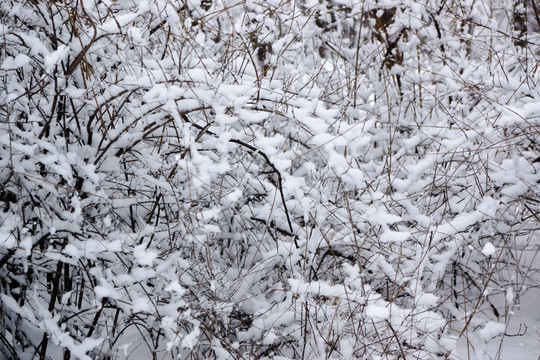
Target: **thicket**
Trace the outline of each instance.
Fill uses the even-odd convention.
[[[10,359],[53,359],[182,358],[411,359],[454,358],[457,339],[464,339],[470,356],[481,355],[487,341],[504,333],[507,320],[520,295],[539,283],[538,269],[530,265],[539,248],[539,103],[540,14],[534,1],[484,0],[247,1],[3,0],[0,5],[0,352]]]

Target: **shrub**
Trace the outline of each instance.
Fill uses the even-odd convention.
[[[51,1],[27,0],[1,2],[0,109],[0,351],[12,359],[49,358],[164,358],[414,358],[453,357],[457,340],[463,336],[480,357],[486,341],[504,332],[509,313],[519,296],[539,280],[528,254],[538,252],[538,156],[537,65],[539,17],[534,3],[431,1],[327,1]],[[505,308],[491,299],[503,294]]]

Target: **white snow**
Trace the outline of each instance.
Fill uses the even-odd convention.
[[[26,55],[21,53],[22,54],[18,54],[15,58],[11,57],[6,57],[0,66],[0,69],[7,70],[12,70],[23,67],[29,64],[31,60],[31,58]]]
[[[433,294],[429,293],[424,293],[419,296],[416,297],[416,302],[418,305],[431,306],[435,306],[439,300],[439,297]]]
[[[138,264],[142,266],[152,266],[154,261],[157,257],[159,255],[155,252],[147,249],[145,244],[141,244],[141,245],[136,246],[133,251],[133,254]]]
[[[109,20],[105,23],[98,27],[103,33],[109,33],[122,32],[123,28],[128,24],[134,20],[138,15],[137,13],[126,13],[115,17]],[[142,11],[141,9],[138,10]]]
[[[400,232],[387,230],[380,237],[381,242],[396,242],[398,243],[403,242],[409,239],[411,235],[410,232]]]
[[[70,51],[69,47],[65,45],[59,45],[58,49],[46,56],[44,60],[46,72],[50,73],[59,62],[66,59]]]
[[[135,313],[139,313],[143,312],[147,313],[151,311],[151,307],[148,301],[148,299],[144,298],[140,297],[142,298],[137,298],[133,300],[132,312]]]
[[[49,338],[49,358],[60,358],[67,348],[75,359],[104,356],[135,359],[203,357],[222,359],[260,357],[321,359],[386,358],[393,355],[421,359],[474,360],[536,358],[540,352],[537,262],[540,167],[538,143],[540,112],[539,68],[533,55],[540,53],[540,35],[533,20],[524,32],[525,46],[507,34],[516,33],[517,12],[532,17],[528,6],[509,7],[503,0],[468,1],[457,13],[450,8],[410,1],[212,1],[208,11],[203,2],[83,0],[66,6],[33,5],[27,1],[0,2],[2,47],[0,67],[0,261],[1,305],[4,340],[0,350],[12,345],[31,356],[33,339]],[[90,339],[86,339],[93,318],[98,322]],[[64,73],[70,64],[78,66],[67,78]]]
[[[505,324],[500,323],[492,321],[489,321],[479,332],[480,337],[486,341],[490,340],[494,337],[500,335],[504,332],[506,327]]]
[[[486,256],[491,256],[495,254],[496,253],[496,249],[492,243],[490,242],[489,242],[485,244],[482,250],[482,253]]]
[[[373,304],[369,304],[366,308],[365,312],[367,316],[375,320],[382,319],[388,319],[390,315],[390,311],[388,307],[384,306],[381,306]]]

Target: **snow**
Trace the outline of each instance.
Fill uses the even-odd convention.
[[[269,113],[265,112],[247,111],[249,110],[243,109],[238,109],[237,112],[239,118],[249,124],[255,124],[260,123],[267,119],[270,115]]]
[[[64,45],[60,45],[57,50],[54,51],[45,57],[44,61],[45,65],[45,69],[48,73],[52,72],[55,66],[61,61],[65,60],[69,54],[70,50],[70,48],[69,47]]]
[[[416,297],[416,302],[418,305],[431,306],[435,306],[439,300],[439,297],[433,294],[428,293],[424,293],[419,296]]]
[[[176,281],[168,285],[165,289],[165,291],[174,292],[181,296],[181,295],[185,294],[186,290]]]
[[[96,296],[96,300],[97,298],[99,300],[107,297],[111,297],[114,293],[115,292],[108,287],[97,285],[99,286],[94,287],[94,292]]]
[[[482,253],[486,256],[491,256],[495,254],[496,253],[496,249],[491,242],[489,242],[485,244],[482,250]]]
[[[151,311],[151,307],[146,298],[137,298],[133,300],[133,304],[132,311],[134,313],[138,313],[145,312],[147,313]]]
[[[372,1],[140,1],[84,0],[65,7],[49,2],[1,2],[3,51],[0,66],[0,323],[5,341],[0,342],[0,351],[16,352],[7,357],[33,358],[35,339],[48,339],[47,358],[61,358],[68,349],[74,358],[234,358],[385,359],[394,355],[414,359],[446,358],[471,360],[536,358],[540,352],[538,297],[538,229],[540,167],[537,141],[540,118],[540,91],[534,87],[540,75],[533,54],[539,53],[540,33],[525,6],[513,8],[500,0],[473,2],[453,13],[452,7],[386,0]],[[520,33],[517,12],[522,11],[528,26],[521,35],[527,44],[505,35]]]
[[[133,254],[138,264],[142,266],[152,266],[154,262],[158,255],[156,252],[146,249],[146,244],[142,244],[137,246],[133,249]]]
[[[15,247],[17,243],[16,239],[12,234],[8,233],[0,233],[0,246],[1,246],[7,249],[11,249]]]
[[[492,321],[489,321],[479,332],[480,337],[486,341],[490,340],[495,337],[502,334],[505,330],[506,327],[505,324],[500,323]]]
[[[344,297],[347,293],[346,289],[342,286],[330,285],[325,283],[319,282],[303,283],[302,281],[295,279],[289,279],[289,283],[291,287],[291,291],[298,294],[305,295],[310,294],[327,296],[336,297]]]
[[[133,21],[139,14],[133,13],[128,13],[117,16],[98,27],[102,32],[107,33],[122,32],[122,30],[125,26]]]
[[[152,269],[145,267],[136,267],[138,268],[134,268],[131,272],[131,274],[136,281],[144,281],[149,279],[155,276],[156,272]]]
[[[134,43],[138,45],[143,45],[147,44],[147,41],[146,41],[140,28],[133,26],[128,29],[128,33],[132,38]]]
[[[385,242],[395,242],[399,243],[408,240],[411,236],[410,232],[385,231],[380,237],[380,241]]]
[[[388,319],[390,315],[390,311],[386,306],[382,306],[371,304],[366,307],[366,315],[370,318],[377,320],[384,319]]]
[[[197,342],[200,334],[199,324],[196,322],[194,322],[194,330],[193,330],[182,339],[182,346],[189,349],[193,349]]]
[[[7,70],[20,68],[25,66],[29,64],[31,60],[32,59],[25,54],[18,54],[15,58],[11,57],[6,57],[0,66],[0,69]]]
[[[401,221],[401,217],[393,214],[391,214],[383,210],[370,207],[366,214],[368,221],[381,225],[392,224]]]

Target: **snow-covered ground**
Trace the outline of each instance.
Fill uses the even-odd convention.
[[[475,352],[471,345],[467,349],[467,341],[463,338],[458,341],[457,353],[458,359],[485,360],[540,360],[540,287],[529,287],[527,291],[516,301],[508,319],[508,325],[504,337],[498,336],[493,339],[486,344],[481,344],[482,350]],[[529,251],[525,254],[527,258],[524,262],[532,265],[531,268],[540,268],[540,257],[537,253],[537,248],[540,244],[539,236],[535,236],[533,242],[529,247]],[[501,314],[504,314],[504,299],[493,299],[499,308]],[[499,321],[504,322],[504,318]]]
[[[523,360],[530,359],[535,360],[540,359],[540,289],[534,289],[522,297],[521,306],[514,309],[515,314],[511,317],[507,331],[508,335],[517,334],[524,334],[520,336],[505,336],[502,342],[493,342],[489,344],[487,351],[487,358],[507,360]]]
[[[466,341],[464,338],[459,341],[457,354],[459,359],[484,360],[490,359],[497,360],[535,360],[540,359],[540,289],[534,289],[534,291],[528,292],[522,299],[521,306],[514,309],[514,313],[510,319],[506,334],[505,338],[497,337],[488,343],[482,357],[482,352],[476,353],[472,347],[467,348]]]

